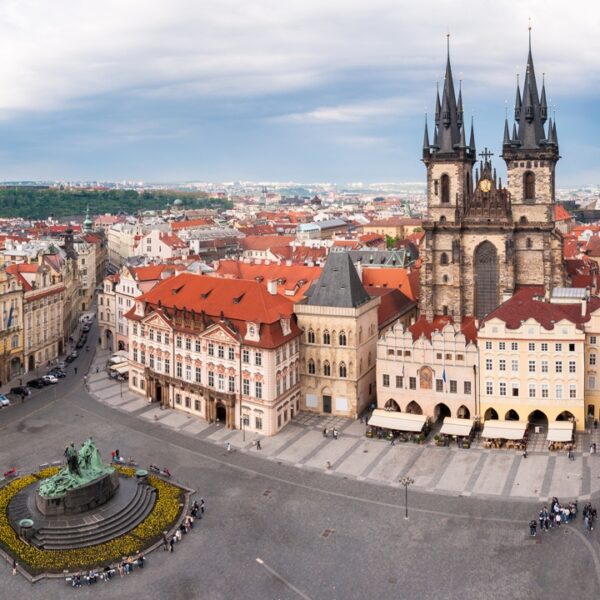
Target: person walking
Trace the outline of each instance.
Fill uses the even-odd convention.
[[[74,367],[74,373],[76,376],[78,369],[77,367]]]
[[[205,503],[204,498],[201,498],[200,501],[200,510],[203,515],[205,511]]]
[[[260,440],[257,440],[256,445],[257,450],[261,450],[262,449]]]
[[[170,541],[169,542],[170,550],[171,554],[174,550],[175,536],[171,537]]]
[[[165,532],[163,532],[163,550],[165,551],[169,550],[169,542],[167,536]]]
[[[535,537],[536,535],[536,533],[537,525],[535,520],[531,520],[529,524],[530,532],[530,536]]]
[[[17,564],[16,560],[13,560],[12,567],[12,575],[15,576],[16,576],[17,572]]]
[[[228,441],[226,447],[227,448],[227,452],[230,453],[232,448],[230,443]]]

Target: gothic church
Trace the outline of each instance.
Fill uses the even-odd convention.
[[[539,96],[532,56],[530,34],[528,59],[522,93],[518,81],[512,135],[505,119],[502,155],[507,167],[508,180],[506,188],[497,176],[487,149],[479,155],[481,159],[478,168],[474,132],[472,122],[468,144],[463,112],[462,90],[455,94],[449,51],[442,95],[437,93],[433,139],[431,143],[426,121],[423,148],[423,161],[427,169],[428,220],[424,223],[425,243],[421,250],[423,262],[421,271],[420,310],[431,321],[435,315],[450,315],[458,320],[471,315],[481,319],[514,293],[517,286],[530,285],[542,286],[546,296],[554,287],[563,286],[562,238],[554,223],[555,189],[555,166],[560,157],[555,123],[549,117],[544,82]]]

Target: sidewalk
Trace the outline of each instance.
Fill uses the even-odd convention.
[[[586,500],[600,491],[600,455],[590,455],[588,451],[590,442],[595,441],[600,449],[600,430],[593,430],[591,434],[577,434],[578,451],[575,461],[569,461],[565,453],[548,453],[540,440],[541,451],[532,451],[525,460],[520,452],[509,450],[485,450],[476,444],[470,449],[436,447],[431,435],[428,444],[401,443],[393,446],[387,441],[365,438],[366,424],[354,420],[301,413],[276,436],[267,437],[208,423],[183,411],[162,410],[154,404],[150,404],[141,396],[128,390],[127,386],[109,378],[104,368],[110,352],[104,349],[96,353],[88,377],[88,391],[97,400],[149,422],[225,447],[228,442],[234,451],[258,453],[267,460],[285,462],[303,469],[314,469],[325,473],[397,487],[399,478],[406,475],[414,479],[416,489],[438,494],[521,499],[544,502],[550,497]],[[323,427],[339,429],[339,439],[323,438]],[[255,442],[261,440],[261,450],[257,450]]]

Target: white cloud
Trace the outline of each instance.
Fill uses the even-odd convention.
[[[408,98],[416,87],[429,86],[443,72],[445,27],[452,30],[452,50],[455,72],[464,71],[467,89],[512,90],[515,66],[525,62],[527,16],[534,18],[534,50],[538,72],[547,71],[553,94],[571,86],[573,93],[587,93],[600,74],[599,5],[582,0],[570,1],[568,11],[560,0],[491,3],[472,0],[435,0],[429,3],[415,3],[404,0],[256,0],[250,3],[236,0],[3,0],[0,6],[0,115],[15,111],[68,108],[91,96],[119,91],[158,96],[252,96],[313,89],[344,74],[357,73],[356,88],[361,88],[360,72],[396,82]],[[317,99],[318,108],[296,118],[317,122],[355,122],[385,113],[387,100],[364,106],[330,106]]]

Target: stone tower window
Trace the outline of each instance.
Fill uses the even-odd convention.
[[[529,249],[533,248],[533,243],[531,238],[527,238],[526,241],[526,248]]]
[[[527,217],[525,216],[521,216],[519,220],[519,223],[522,224],[526,224],[527,222]]]
[[[448,265],[449,262],[447,253],[443,252],[440,257],[440,264],[443,265]]]
[[[523,185],[524,193],[524,200],[531,200],[535,199],[535,175],[533,172],[529,171],[524,174],[524,181]]]
[[[440,181],[441,183],[441,203],[450,203],[450,179],[447,174],[443,174]]]
[[[331,343],[331,336],[329,332],[330,331],[325,330],[323,334],[323,344],[328,345],[332,344]]]
[[[347,344],[347,339],[346,335],[344,331],[341,331],[339,334],[339,345],[342,346],[346,346]]]
[[[444,283],[448,283],[449,277],[448,279],[448,275],[444,275],[443,277],[443,281]]]
[[[475,274],[475,316],[479,319],[483,318],[498,306],[498,281],[499,277],[498,266],[498,258],[496,248],[492,243],[485,241],[476,248],[474,256]]]
[[[315,334],[313,330],[312,329],[308,331],[307,335],[307,339],[308,343],[315,343]]]
[[[323,372],[325,376],[331,376],[331,366],[329,362],[327,361],[325,361],[323,365]]]
[[[315,374],[316,370],[315,367],[315,363],[313,359],[309,359],[308,364],[308,373],[311,374]]]
[[[339,377],[342,378],[346,378],[347,376],[347,368],[344,362],[341,362],[339,366]]]

